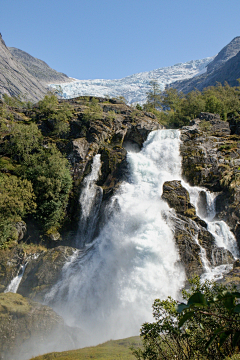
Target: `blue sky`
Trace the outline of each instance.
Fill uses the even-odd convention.
[[[7,46],[12,46],[24,50],[32,55],[45,61],[53,68],[75,78],[84,79],[104,78],[106,79],[121,78],[135,73],[173,65],[177,63],[200,59],[217,54],[220,50],[236,36],[240,36],[240,0],[234,0],[83,0],[1,0],[0,15],[0,30]]]

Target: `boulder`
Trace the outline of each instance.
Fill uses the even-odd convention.
[[[167,201],[167,202],[170,207],[175,209],[175,210],[178,214],[186,216],[192,219],[200,225],[207,228],[207,224],[201,219],[196,215],[196,211],[194,207],[190,202],[190,197],[188,191],[181,185],[181,181],[174,180],[172,181],[168,181],[163,184],[163,191],[162,198]]]
[[[22,295],[41,302],[43,301],[45,295],[50,289],[61,277],[61,271],[64,265],[70,256],[73,255],[76,250],[74,248],[62,246],[57,247],[43,252],[34,258],[29,261],[26,267],[25,271],[18,289],[18,293]]]

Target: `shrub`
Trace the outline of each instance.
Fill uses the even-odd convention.
[[[20,221],[26,214],[31,213],[35,211],[36,207],[35,199],[36,199],[31,182],[25,179],[21,179],[14,176],[10,176],[0,173],[0,245],[4,244],[8,240],[14,237],[16,231],[14,228],[14,222]]]
[[[231,356],[235,353],[239,352],[240,340],[240,305],[237,305],[237,299],[240,298],[240,293],[234,291],[223,285],[207,281],[201,284],[199,278],[195,278],[190,281],[191,285],[190,291],[183,291],[183,298],[187,300],[187,304],[178,302],[169,297],[167,300],[155,300],[153,306],[153,315],[156,322],[143,324],[141,331],[141,336],[143,339],[143,349],[138,349],[133,352],[137,359],[147,359],[151,360],[166,359],[190,360],[201,359],[209,360],[214,359],[223,359],[227,356]]]

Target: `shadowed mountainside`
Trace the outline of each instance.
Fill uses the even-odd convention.
[[[184,93],[187,93],[195,89],[197,89],[201,91],[205,88],[211,86],[215,86],[217,82],[222,84],[226,81],[232,86],[238,85],[237,79],[240,78],[240,68],[239,64],[240,58],[240,37],[236,37],[227,45],[221,50],[215,58],[207,67],[207,72],[195,77],[186,80],[174,82],[168,86]]]
[[[67,75],[64,74],[56,71],[49,66],[43,61],[32,56],[26,52],[21,50],[14,47],[8,47],[9,50],[14,58],[18,60],[26,69],[29,73],[44,84],[46,85],[50,83],[59,82],[64,82],[68,81],[69,82],[70,80]]]
[[[31,75],[19,61],[13,57],[2,38],[2,36],[0,33],[0,94],[5,94],[12,96],[17,96],[20,94],[28,100],[35,102],[43,97],[47,91],[44,85]]]

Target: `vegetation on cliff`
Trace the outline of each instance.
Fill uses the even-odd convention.
[[[83,178],[90,170],[93,156],[100,152],[106,161],[98,184],[103,187],[104,193],[109,195],[117,184],[117,171],[126,156],[126,152],[123,148],[123,140],[129,136],[133,138],[135,142],[141,146],[150,131],[160,127],[159,123],[151,117],[124,104],[122,99],[108,99],[83,97],[67,101],[58,99],[55,94],[49,93],[38,103],[34,105],[29,102],[24,102],[20,97],[14,98],[4,95],[3,100],[0,104],[0,172],[2,201],[0,208],[1,221],[0,246],[5,245],[7,240],[17,240],[18,235],[15,229],[15,224],[23,219],[35,219],[41,228],[41,232],[55,240],[59,239],[58,229],[65,223],[70,223],[74,217],[79,215],[78,202],[80,184]],[[24,202],[21,193],[23,186],[25,190]],[[11,182],[16,189],[11,190]],[[2,186],[8,182],[9,186]]]
[[[48,94],[36,107],[31,110],[27,109],[29,106],[16,99],[12,99],[5,96],[5,103],[0,103],[0,124],[1,140],[0,177],[0,187],[1,197],[0,210],[1,222],[0,245],[4,244],[7,240],[12,239],[16,240],[16,232],[14,229],[14,224],[28,214],[35,217],[39,222],[44,230],[49,233],[58,228],[62,223],[69,195],[72,185],[72,180],[70,172],[70,168],[67,160],[58,149],[55,143],[56,136],[59,138],[68,131],[68,125],[67,120],[71,115],[69,107],[64,105],[58,107],[58,99],[52,94]],[[52,121],[53,126],[49,136],[43,136],[37,124],[39,117]],[[13,106],[6,105],[7,102]]]

